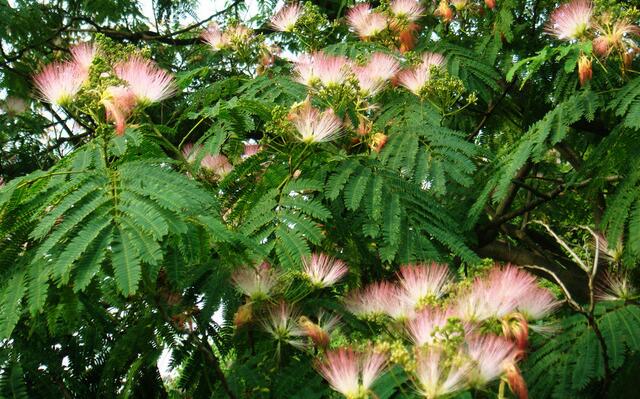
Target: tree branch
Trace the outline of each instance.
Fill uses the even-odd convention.
[[[236,0],[222,10],[217,12],[202,20],[179,30],[162,34],[156,31],[139,31],[137,32],[125,30],[120,30],[101,26],[88,17],[78,17],[77,19],[87,23],[95,29],[76,29],[73,31],[84,32],[94,32],[101,33],[108,37],[119,40],[140,41],[155,41],[166,44],[175,45],[190,45],[200,43],[201,39],[199,37],[189,38],[175,38],[175,36],[182,34],[187,33],[199,28],[213,19],[218,16],[225,14],[233,9],[237,5],[243,2],[243,0]]]
[[[497,107],[502,101],[505,97],[508,92],[513,86],[515,83],[516,79],[515,79],[507,85],[498,99],[494,103],[493,101],[489,104],[488,108],[483,117],[476,127],[466,138],[467,141],[471,141],[477,136],[484,126],[489,118]]]

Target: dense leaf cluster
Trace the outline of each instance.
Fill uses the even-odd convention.
[[[486,263],[509,262],[531,269],[569,305],[531,329],[531,344],[520,368],[533,398],[632,397],[634,373],[640,362],[640,310],[634,291],[640,258],[640,86],[637,31],[630,29],[611,56],[598,53],[593,41],[612,19],[638,25],[639,13],[633,2],[594,0],[591,31],[566,42],[544,32],[558,1],[524,0],[419,2],[425,9],[413,27],[401,33],[396,25],[362,41],[344,21],[353,1],[331,0],[304,4],[304,15],[291,32],[275,32],[269,24],[276,1],[230,1],[199,24],[181,25],[197,8],[197,1],[154,1],[154,22],[145,21],[137,2],[128,0],[0,2],[0,95],[4,96],[0,131],[0,397],[135,397],[328,398],[335,394],[313,368],[323,352],[317,348],[278,347],[260,325],[272,303],[257,304],[247,324],[238,323],[238,315],[251,302],[233,287],[231,276],[237,270],[267,262],[284,277],[277,299],[296,304],[303,316],[315,318],[320,310],[341,315],[343,324],[332,337],[331,347],[389,340],[389,324],[358,320],[344,308],[344,295],[373,281],[395,278],[399,265],[431,261],[447,263],[462,282],[470,281]],[[80,40],[97,40],[103,51],[94,65],[137,49],[173,74],[181,92],[172,99],[132,114],[125,135],[116,135],[98,99],[102,95],[84,87],[83,108],[59,107],[37,99],[31,77],[46,62],[65,58],[70,45]],[[377,51],[393,56],[405,70],[416,66],[424,52],[442,53],[446,61],[422,96],[415,95],[394,80],[365,101],[354,89],[354,77],[341,88],[306,87],[297,81],[291,59],[320,50],[362,66]],[[342,122],[341,136],[329,142],[308,144],[298,141],[292,115],[306,101],[321,110],[332,108]],[[346,261],[350,274],[336,287],[313,291],[302,276],[303,260],[320,251]],[[378,398],[417,397],[411,377],[396,366],[380,378],[373,389]],[[199,38],[210,21],[229,31],[244,23],[253,28],[250,39],[215,51]],[[618,300],[595,300],[612,275],[624,275],[628,285]],[[503,380],[479,390],[460,394],[460,398],[492,397],[505,390]],[[162,353],[170,354],[171,376],[162,376],[158,366]],[[223,156],[230,168],[221,171],[206,163],[213,156]],[[389,16],[389,1],[372,4]],[[443,17],[442,3],[454,14],[451,22]],[[244,153],[248,146],[260,146],[255,154]]]

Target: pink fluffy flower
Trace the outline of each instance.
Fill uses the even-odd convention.
[[[391,55],[379,52],[373,53],[367,65],[367,68],[372,78],[379,80],[387,81],[393,78],[399,70],[400,66],[397,60]]]
[[[561,304],[549,290],[535,286],[533,286],[521,294],[516,300],[516,304],[517,310],[525,316],[529,320],[536,320],[541,319],[547,316],[557,309]]]
[[[342,85],[347,80],[351,66],[351,64],[346,57],[328,55],[320,52],[314,55],[314,68],[321,83],[326,87],[333,85]]]
[[[444,57],[440,54],[430,52],[423,54],[422,63],[418,66],[401,72],[398,76],[399,83],[413,93],[419,96],[427,86],[431,78],[431,68],[442,68],[445,63]]]
[[[315,83],[319,81],[319,77],[314,67],[313,56],[308,54],[303,54],[293,63],[295,64],[294,69],[295,80],[298,82],[307,86],[311,86]]]
[[[183,147],[182,149],[182,153],[184,157],[189,163],[194,163],[197,158],[198,154],[202,149],[202,145],[194,146],[193,143],[186,143]]]
[[[494,315],[497,317],[501,317],[513,310],[521,312],[530,320],[540,319],[546,316],[556,309],[560,304],[548,290],[538,286],[535,277],[531,274],[519,268],[509,265],[505,267],[493,269],[486,278],[486,287],[487,295],[490,296],[489,304],[495,304]],[[512,306],[516,309],[507,309]]]
[[[210,155],[212,154],[208,154],[203,157],[201,163],[201,167],[209,171],[214,173],[220,177],[223,177],[230,173],[233,169],[233,167],[226,156],[222,154]]]
[[[605,301],[628,300],[637,297],[638,293],[627,277],[622,274],[614,274],[610,272],[606,272],[602,281],[596,291],[596,298]]]
[[[210,45],[213,50],[216,51],[222,50],[230,45],[230,40],[228,36],[224,34],[220,27],[217,23],[211,23],[206,30],[202,32],[201,37],[203,41]]]
[[[407,332],[411,340],[416,346],[431,345],[435,343],[438,339],[442,338],[438,330],[443,328],[446,324],[450,316],[449,312],[440,309],[432,308],[426,308],[416,314],[416,316],[407,323]]]
[[[126,127],[126,122],[136,104],[136,96],[129,88],[121,86],[110,86],[105,91],[102,102],[106,112],[106,120],[115,122],[116,134],[120,136],[124,134]]]
[[[315,253],[309,258],[303,258],[303,272],[310,281],[315,286],[324,288],[333,285],[348,273],[348,267],[343,261],[330,257],[324,254],[319,254]]]
[[[145,104],[161,101],[176,94],[177,88],[171,74],[166,71],[161,69],[153,62],[138,56],[133,56],[126,61],[118,63],[114,68],[118,78],[122,79],[135,94],[140,103]]]
[[[534,276],[527,272],[517,267],[510,265],[503,267],[494,267],[485,278],[486,283],[491,289],[495,290],[497,295],[507,298],[517,299],[521,294],[536,286],[536,280]]]
[[[436,67],[440,68],[444,67],[445,63],[445,59],[443,55],[438,53],[429,52],[425,52],[422,56],[422,66],[428,69],[432,67]]]
[[[291,3],[293,4],[286,5],[275,14],[271,19],[270,24],[275,30],[283,32],[291,32],[294,28],[296,23],[302,14],[303,10],[302,6],[298,3]]]
[[[272,290],[278,283],[278,275],[267,263],[263,263],[258,268],[244,267],[237,270],[232,274],[232,282],[238,291],[254,300],[266,299],[270,294]]]
[[[498,292],[499,288],[491,286],[486,280],[480,279],[476,279],[473,284],[470,291],[464,293],[456,298],[455,307],[455,312],[462,320],[472,322],[480,322],[492,318],[501,318],[509,314],[515,310],[516,306],[515,299],[509,295],[503,295]]]
[[[488,293],[484,284],[477,279],[470,291],[460,294],[455,300],[455,304],[454,313],[463,320],[469,322],[480,322],[490,318],[492,314],[488,301]]]
[[[399,69],[399,63],[395,58],[387,54],[377,52],[379,53],[374,53],[368,63],[364,66],[355,67],[354,71],[359,84],[360,89],[367,95],[373,95],[383,88],[386,82],[387,82],[395,76]]]
[[[340,135],[342,124],[341,119],[330,109],[321,112],[312,106],[310,102],[307,101],[289,116],[297,130],[299,139],[303,142],[308,143],[316,143],[330,141],[335,139]]]
[[[555,10],[551,15],[550,20],[546,27],[546,31],[561,40],[573,40],[578,39],[584,35],[591,25],[591,19],[593,12],[593,6],[590,0],[574,0],[569,3],[565,3]]]
[[[626,19],[620,19],[613,23],[602,23],[596,25],[597,33],[597,37],[593,39],[593,52],[600,57],[607,57],[615,48],[623,54],[633,54],[638,47],[632,37],[640,35],[640,27],[632,24]]]
[[[386,310],[386,314],[392,318],[397,321],[404,322],[411,319],[415,316],[415,310],[413,306],[403,298],[397,290],[395,297],[390,298],[387,304]]]
[[[316,368],[321,375],[330,383],[330,387],[348,398],[357,397],[360,392],[360,357],[358,353],[349,348],[340,348],[336,350],[328,351],[324,360],[316,363]]]
[[[418,389],[421,395],[428,399],[434,399],[445,396],[462,389],[465,388],[470,370],[470,363],[463,363],[459,366],[447,361],[445,351],[439,347],[435,346],[422,349],[417,353],[416,376],[419,384]]]
[[[250,38],[253,33],[252,29],[251,29],[246,26],[241,24],[231,26],[227,27],[225,34],[226,37],[228,37],[231,43],[242,44],[246,43]]]
[[[386,363],[386,356],[368,349],[366,352],[357,352],[350,348],[340,348],[336,350],[328,351],[322,362],[316,362],[316,368],[321,375],[328,381],[332,389],[340,393],[348,398],[355,398],[366,394],[375,381],[383,373]]]
[[[72,101],[83,85],[85,78],[84,74],[80,71],[75,63],[67,62],[54,62],[45,66],[38,74],[34,76],[34,84],[42,99],[50,103],[58,105],[64,105]]]
[[[398,17],[405,18],[410,21],[415,21],[420,18],[423,14],[425,10],[418,1],[414,0],[393,0],[390,4],[390,8],[393,14]]]
[[[402,290],[401,293],[413,307],[418,308],[424,305],[425,301],[432,299],[439,299],[445,294],[448,287],[452,280],[449,270],[447,266],[433,263],[429,265],[423,264],[405,265],[400,268],[399,277],[399,283]]]
[[[556,305],[554,300],[538,287],[534,276],[516,267],[509,265],[503,268],[493,268],[486,277],[475,279],[470,291],[457,298],[457,311],[463,320],[474,321],[481,321],[492,317],[502,318],[514,312],[520,308],[523,312],[531,312],[530,317],[545,315],[553,309]]]
[[[365,391],[366,391],[372,386],[375,381],[382,373],[386,364],[387,360],[384,354],[375,352],[371,350],[367,350],[364,354],[362,358],[362,362],[361,366],[362,370],[362,385]]]
[[[395,319],[406,319],[413,315],[413,309],[402,301],[396,286],[385,281],[370,284],[363,288],[352,291],[345,300],[345,304],[348,310],[355,315],[363,318],[387,315]]]
[[[325,87],[333,85],[343,85],[349,76],[350,68],[350,61],[345,57],[328,55],[321,52],[318,52],[311,55],[302,55],[295,63],[294,71],[297,81],[308,86],[312,86],[317,82],[321,83]]]
[[[467,341],[467,352],[469,356],[473,361],[475,366],[472,379],[473,383],[479,386],[484,385],[501,376],[510,365],[514,364],[519,353],[514,343],[502,337],[494,335],[484,335],[473,337]]]
[[[246,158],[245,159],[254,155],[261,151],[262,147],[258,144],[251,144],[245,143],[244,146],[244,151],[242,155],[242,158]]]
[[[298,323],[299,312],[291,306],[284,302],[280,303],[269,308],[267,315],[262,321],[262,328],[268,333],[277,341],[286,343],[295,347],[302,348],[306,345],[302,338],[306,335]]]
[[[192,163],[196,162],[199,157],[202,156],[200,163],[200,166],[204,169],[216,175],[221,178],[227,175],[233,170],[233,166],[225,155],[221,154],[214,154],[205,153],[202,157],[203,146],[201,145],[195,146],[191,143],[186,143],[182,149],[182,153],[187,162]]]
[[[72,61],[77,65],[79,70],[86,76],[88,77],[89,71],[95,57],[98,51],[98,47],[92,43],[82,43],[71,47],[70,51],[72,56]]]
[[[12,116],[20,114],[26,111],[28,107],[27,102],[23,99],[18,97],[12,96],[8,96],[5,100],[2,108],[7,114]]]
[[[388,24],[387,18],[382,14],[372,11],[370,3],[361,3],[351,8],[346,15],[347,22],[363,41],[380,33],[387,28]]]

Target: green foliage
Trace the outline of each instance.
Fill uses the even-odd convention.
[[[451,181],[464,186],[469,186],[472,182],[471,176],[476,169],[472,158],[478,154],[476,146],[466,141],[463,133],[444,127],[440,125],[440,116],[430,105],[419,103],[414,96],[405,95],[390,103],[377,120],[379,128],[388,132],[389,140],[381,152],[380,160],[384,166],[398,171],[404,176],[418,185],[427,186],[437,194],[446,194],[446,188]]]
[[[640,79],[635,78],[624,86],[616,93],[611,102],[607,105],[607,109],[615,112],[615,115],[623,118],[623,126],[635,129],[640,128],[640,97]]]
[[[335,167],[336,172],[328,177],[325,194],[329,200],[337,200],[342,192],[343,204],[339,204],[335,212],[355,212],[348,229],[352,232],[360,226],[364,240],[380,240],[378,251],[380,258],[385,262],[409,262],[422,258],[445,259],[448,252],[454,253],[471,262],[477,261],[477,256],[470,251],[465,243],[456,238],[456,231],[460,231],[459,225],[453,216],[422,188],[422,181],[414,182],[407,181],[397,171],[372,162],[347,160]],[[414,226],[411,232],[406,226]]]
[[[551,397],[555,398],[578,397],[589,397],[588,393],[598,386],[597,381],[614,378],[616,373],[622,372],[640,351],[640,307],[633,305],[604,303],[597,306],[595,324],[591,324],[583,314],[575,314],[564,318],[558,323],[559,333],[551,339],[543,337],[535,341],[532,351],[524,366],[526,380],[532,397]],[[606,365],[614,375],[605,377],[605,361],[603,353],[607,354]],[[614,384],[611,389],[616,389]]]
[[[571,97],[550,111],[539,121],[533,124],[521,138],[511,147],[506,147],[503,152],[497,155],[492,176],[484,187],[470,211],[470,220],[475,221],[486,202],[491,198],[496,204],[504,199],[513,177],[528,162],[540,162],[554,145],[564,140],[571,129],[570,126],[582,118],[593,120],[595,113],[601,105],[601,101],[595,93],[586,90],[579,95]]]
[[[495,261],[545,267],[557,275],[580,304],[601,287],[605,273],[625,273],[637,287],[640,256],[640,85],[637,40],[632,27],[605,55],[593,43],[619,20],[637,25],[639,13],[629,2],[597,0],[587,35],[566,42],[544,31],[559,2],[510,0],[462,2],[450,6],[453,20],[446,21],[438,2],[419,1],[425,9],[415,21],[395,17],[388,1],[374,2],[375,11],[385,13],[385,28],[365,39],[344,18],[353,1],[304,2],[302,15],[291,32],[275,32],[269,23],[277,1],[232,1],[195,23],[191,20],[202,7],[195,0],[155,1],[151,16],[130,0],[46,2],[0,0],[0,97],[0,177],[0,397],[338,398],[313,366],[324,354],[305,337],[303,351],[273,338],[262,326],[276,302],[285,301],[310,320],[318,322],[320,312],[341,315],[342,323],[331,336],[330,347],[383,343],[403,330],[401,322],[359,320],[345,309],[344,295],[375,280],[395,278],[399,266],[409,263],[447,262],[461,278]],[[627,303],[599,303],[592,320],[564,308],[557,319],[558,333],[550,338],[532,334],[532,351],[520,366],[532,398],[632,397],[634,372],[640,365],[640,312],[634,298]],[[122,107],[127,126],[123,135],[113,134],[114,110],[105,109],[108,85],[124,86],[107,61],[122,60],[135,51],[174,75],[179,92],[160,103]],[[50,62],[68,60],[70,45],[89,39],[102,46],[76,102],[61,107],[36,98],[32,75]],[[583,271],[560,245],[530,222],[543,219],[576,247],[585,241],[579,226],[591,226],[599,238],[599,269],[594,286],[582,287]],[[308,87],[296,81],[296,56],[317,51],[346,57],[353,63],[338,71],[349,77],[336,85],[315,82]],[[338,137],[308,144],[296,140],[297,111],[306,98],[320,112],[331,109],[341,122]],[[338,284],[318,290],[302,277],[303,259],[321,252],[345,261],[350,272]],[[231,283],[234,271],[267,263],[279,279],[268,300],[252,302]],[[372,386],[372,394],[381,399],[416,398],[415,380],[396,363]],[[371,92],[359,87],[363,63],[379,51],[400,62],[401,71]],[[414,95],[400,73],[419,64],[425,51],[443,54],[445,66],[429,70],[431,80]],[[244,24],[254,31],[214,49],[202,41],[202,29],[214,21],[225,34]],[[490,397],[507,387],[496,381],[483,389],[459,393],[453,398]],[[161,376],[157,362],[170,351],[172,377]],[[490,330],[500,333],[513,319],[491,320]],[[244,153],[247,145],[260,146],[256,154]],[[544,284],[561,293],[554,278]],[[591,254],[595,249],[585,246],[575,251]]]
[[[148,268],[147,277],[154,279],[164,259],[163,247],[197,231],[213,232],[197,220],[198,215],[217,214],[211,194],[171,168],[172,161],[168,159],[148,159],[146,163],[139,161],[116,163],[109,166],[94,142],[77,152],[70,166],[62,165],[48,173],[17,180],[2,205],[3,212],[10,213],[28,229],[28,236],[13,236],[11,230],[4,233],[11,238],[3,249],[5,254],[17,253],[28,239],[33,240],[33,251],[16,256],[20,268],[13,268],[13,277],[3,286],[2,305],[4,317],[1,324],[4,337],[8,337],[19,318],[21,299],[26,290],[30,313],[35,314],[41,311],[46,303],[47,281],[58,286],[71,285],[76,293],[85,289],[99,272],[113,273],[117,287],[126,296],[136,294],[144,267]],[[188,260],[189,248],[179,248],[179,252]],[[31,208],[35,196],[41,205],[36,209]],[[90,153],[95,158],[87,164],[85,160]],[[106,259],[111,269],[103,269]],[[77,169],[78,159],[83,169]]]

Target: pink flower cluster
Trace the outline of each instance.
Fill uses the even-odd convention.
[[[235,44],[246,43],[252,35],[252,30],[241,24],[230,26],[223,30],[217,23],[211,23],[206,30],[201,33],[202,40],[210,46],[212,50],[217,51],[230,48]]]
[[[297,130],[299,140],[307,144],[324,142],[333,140],[339,137],[341,133],[342,121],[334,112],[331,108],[327,109],[322,112],[312,106],[308,99],[296,109],[289,114],[289,118]]]
[[[560,304],[550,292],[549,290],[539,287],[534,276],[518,268],[511,266],[501,268],[493,268],[487,276],[475,279],[470,290],[459,295],[456,299],[456,312],[463,320],[471,322],[481,322],[493,318],[500,319],[513,313],[520,313],[528,320],[537,320],[545,317],[555,310]]]
[[[445,59],[441,54],[428,52],[423,54],[421,63],[417,66],[413,68],[405,70],[399,73],[398,80],[400,84],[416,95],[420,96],[425,88],[427,87],[430,81],[432,68],[444,68],[445,64]]]
[[[34,84],[42,99],[50,103],[58,105],[66,105],[71,102],[89,77],[89,69],[98,50],[96,45],[87,43],[83,43],[75,46],[70,49],[72,59],[68,61],[59,61],[53,62],[45,66],[39,73],[34,76]]]
[[[494,268],[485,276],[476,278],[469,289],[462,290],[458,288],[455,298],[448,298],[448,306],[445,314],[449,317],[457,317],[466,322],[479,323],[492,319],[502,319],[515,313],[521,314],[526,320],[537,320],[545,317],[554,311],[560,304],[549,290],[539,287],[534,276],[516,267],[508,266],[502,268]],[[354,290],[345,301],[347,308],[357,316],[366,317],[385,315],[402,319],[417,317],[418,320],[426,315],[430,317],[444,314],[438,311],[417,313],[429,305],[437,305],[447,293],[456,288],[446,266],[433,263],[429,265],[423,264],[402,266],[398,275],[398,284],[384,281],[373,283],[361,289]]]
[[[303,7],[298,3],[291,3],[283,7],[271,18],[270,23],[271,27],[277,31],[284,32],[292,32],[298,20],[303,14]]]
[[[177,89],[171,74],[161,69],[153,62],[136,55],[118,63],[112,68],[115,75],[123,84],[106,87],[100,100],[105,109],[106,119],[115,123],[116,132],[119,136],[125,133],[126,121],[137,104],[146,105],[163,100],[175,94]],[[59,105],[67,105],[73,100],[89,77],[90,69],[99,50],[95,44],[84,43],[75,46],[70,49],[72,61],[54,62],[44,67],[42,71],[34,76],[34,83],[44,101]]]
[[[233,170],[233,166],[225,155],[221,154],[212,154],[206,153],[200,161],[200,166],[207,171],[212,173],[221,178],[222,178],[228,174]],[[195,146],[190,143],[186,143],[182,149],[183,157],[190,163],[194,163],[200,156],[203,149],[202,145]]]
[[[561,40],[573,40],[581,38],[591,26],[591,20],[593,12],[593,6],[590,0],[574,0],[559,6],[551,15],[550,20],[546,27],[547,32],[555,36]]]
[[[116,128],[116,134],[121,135],[125,133],[126,122],[136,105],[147,105],[161,101],[174,95],[177,91],[177,87],[171,74],[157,66],[153,61],[135,55],[114,65],[115,75],[125,84],[117,86],[110,86],[104,91],[102,102],[105,108],[107,120],[114,121]]]
[[[339,316],[333,315],[320,311],[315,322],[303,315],[295,306],[279,300],[276,305],[269,305],[259,321],[260,326],[279,343],[284,343],[301,349],[307,347],[310,341],[319,348],[326,348],[330,340],[330,334],[339,325]],[[236,327],[240,327],[252,321],[254,317],[254,304],[273,302],[279,285],[286,285],[286,277],[275,270],[266,262],[257,267],[244,267],[235,271],[232,276],[232,283],[239,292],[246,296],[246,303],[239,308],[234,318]],[[314,288],[325,288],[335,284],[347,274],[348,268],[344,262],[320,253],[314,253],[308,258],[303,259],[303,277],[311,282]]]
[[[427,303],[433,302],[443,297],[451,287],[453,281],[446,265],[433,264],[416,264],[402,266],[398,274],[398,284],[385,281],[373,283],[363,288],[352,291],[345,300],[346,307],[357,316],[366,318],[386,315],[396,319],[405,320],[415,317],[417,311],[421,310]]]
[[[359,37],[363,40],[368,40],[378,35],[388,28],[394,29],[398,26],[400,26],[407,22],[413,23],[421,17],[425,10],[417,0],[394,0],[391,1],[388,13],[373,9],[370,3],[361,3],[354,6],[347,12],[346,18],[348,24]]]
[[[388,20],[387,16],[379,12],[372,10],[371,4],[365,3],[361,3],[351,8],[346,15],[347,21],[349,25],[361,39],[366,40],[379,34],[388,27]]]
[[[321,52],[317,52],[312,54],[305,54],[299,57],[295,64],[294,68],[295,80],[307,86],[312,86],[317,83],[321,84],[326,87],[344,84],[350,75],[351,62],[345,57],[328,55]]]
[[[547,33],[561,40],[570,41],[578,40],[584,42],[591,40],[593,55],[603,58],[609,57],[612,52],[616,52],[621,62],[623,71],[631,66],[632,61],[640,51],[640,47],[634,39],[640,36],[640,27],[632,24],[625,18],[615,18],[608,14],[594,15],[594,6],[591,0],[573,0],[558,7],[551,15],[545,29]],[[578,62],[578,75],[581,86],[593,78],[592,59],[591,54],[581,53]]]
[[[370,96],[377,94],[385,85],[395,77],[400,68],[399,62],[393,57],[384,53],[377,52],[372,54],[367,64],[363,66],[357,66],[353,67],[358,83],[360,89],[363,94]]]
[[[377,352],[370,348],[364,351],[356,351],[350,348],[340,348],[326,352],[324,359],[316,363],[316,368],[321,375],[328,381],[332,388],[348,398],[368,397],[367,393],[373,384],[380,376],[384,370],[387,363],[387,359],[386,355]]]
[[[526,387],[517,367],[519,352],[514,343],[502,337],[490,334],[469,336],[466,343],[453,353],[438,344],[417,348],[415,352],[415,368],[412,372],[416,389],[425,398],[435,398],[444,397],[471,386],[479,388],[505,375],[513,391],[522,399],[527,397]],[[316,369],[329,383],[332,389],[349,398],[368,397],[373,384],[386,370],[389,360],[387,355],[370,347],[360,351],[347,347],[342,347],[326,352],[322,358],[316,362]]]
[[[424,15],[425,9],[418,0],[392,0],[387,7],[379,7],[374,9],[370,3],[361,3],[356,5],[349,9],[346,16],[347,23],[353,32],[357,34],[361,40],[366,41],[375,40],[379,38],[385,40],[393,38],[401,52],[405,52],[414,48],[415,42],[415,35],[419,28],[417,20]]]
[[[345,305],[348,310],[359,317],[380,322],[396,320],[404,325],[404,335],[415,347],[416,368],[415,373],[417,391],[429,398],[444,396],[469,386],[480,387],[502,376],[506,377],[513,391],[520,397],[526,397],[526,388],[516,364],[524,355],[526,348],[530,321],[544,318],[553,312],[560,304],[550,291],[539,286],[534,276],[514,266],[496,267],[484,275],[473,280],[470,285],[457,285],[445,265],[433,264],[402,265],[397,275],[397,282],[380,281],[353,291],[345,298]],[[487,329],[480,327],[492,325],[502,327],[502,336],[481,333]],[[447,342],[461,342],[456,353],[446,350]],[[321,372],[334,387],[340,385],[328,380],[333,374]]]
[[[382,89],[387,82],[394,78],[400,67],[399,62],[391,55],[379,52],[373,53],[366,65],[357,65],[346,57],[329,55],[319,52],[309,55],[302,55],[295,63],[294,70],[295,80],[309,87],[320,85],[324,87],[341,86],[347,83],[354,76],[362,93],[368,96],[374,95]]]

